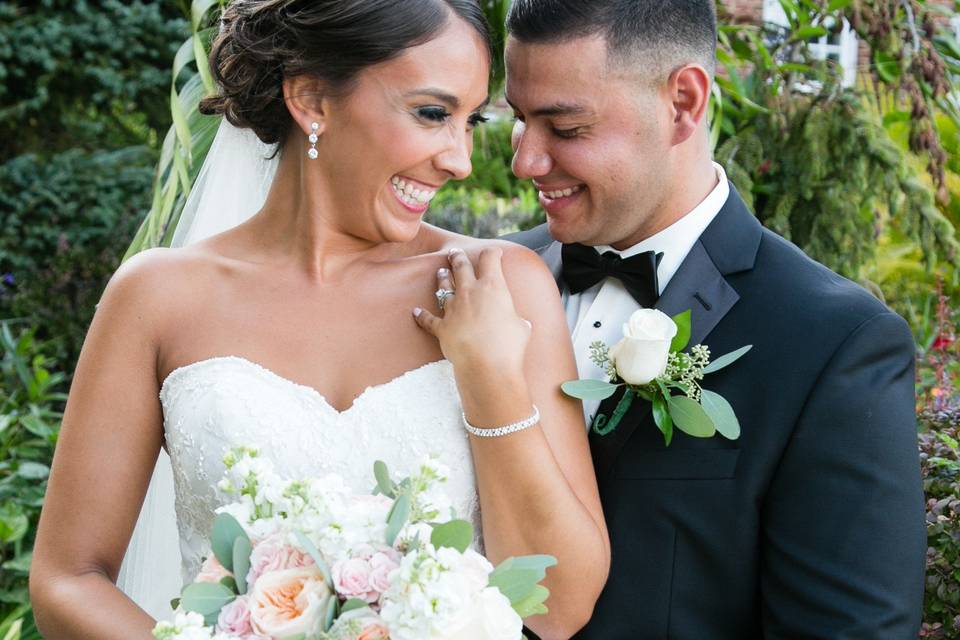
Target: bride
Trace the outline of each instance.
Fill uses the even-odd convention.
[[[179,540],[186,579],[195,575],[209,535],[224,452],[237,445],[255,446],[293,476],[337,472],[358,490],[370,489],[372,462],[381,458],[399,473],[433,452],[453,470],[449,488],[463,508],[478,510],[486,554],[495,563],[511,555],[548,552],[560,561],[548,576],[550,614],[530,619],[530,627],[543,638],[569,637],[587,621],[607,575],[609,549],[579,405],[561,394],[559,384],[577,375],[556,285],[538,257],[520,247],[450,234],[421,221],[431,198],[448,181],[469,175],[473,128],[481,123],[489,70],[489,36],[476,0],[337,0],[234,0],[227,9],[210,59],[221,91],[204,106],[278,150],[275,175],[260,211],[232,228],[185,247],[145,251],[119,268],[104,293],[76,369],[36,541],[30,592],[40,630],[47,638],[149,639],[154,620],[114,585],[161,446],[170,455],[175,483]],[[532,426],[504,436],[490,429],[522,423]],[[197,214],[230,217],[231,211],[203,206]],[[256,161],[212,152],[217,163]],[[237,173],[232,187],[249,194],[247,179]],[[225,124],[219,136],[243,135]]]

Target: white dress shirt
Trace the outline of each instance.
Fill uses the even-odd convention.
[[[599,340],[611,347],[623,337],[623,325],[634,311],[640,308],[618,278],[607,278],[577,295],[564,290],[562,297],[571,334],[580,379],[605,379],[605,373],[590,360],[590,344]],[[660,295],[662,293],[700,236],[723,207],[729,197],[729,187],[724,169],[714,162],[718,184],[698,206],[669,227],[621,252],[607,245],[594,247],[600,254],[611,250],[625,258],[647,251],[653,251],[664,254],[657,271]],[[600,404],[598,401],[584,401],[584,413],[589,425]]]

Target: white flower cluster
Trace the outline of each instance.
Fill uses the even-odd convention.
[[[216,633],[211,629],[204,626],[204,618],[200,614],[192,612],[185,613],[177,612],[174,622],[164,621],[158,623],[153,632],[155,640],[233,640],[233,636],[221,633]]]
[[[442,640],[448,638],[475,640],[517,640],[522,635],[522,620],[512,607],[509,601],[498,589],[488,586],[493,566],[481,555],[469,549],[464,553],[448,548],[435,549],[431,544],[424,544],[401,559],[400,567],[384,597],[385,602],[380,615],[389,628],[392,640]]]

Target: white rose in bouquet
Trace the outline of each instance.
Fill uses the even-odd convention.
[[[667,315],[656,309],[641,309],[633,313],[623,328],[624,337],[610,350],[610,357],[614,362],[619,377],[629,384],[640,386],[648,384],[665,373],[671,343],[678,330],[676,323]]]
[[[521,638],[523,626],[522,619],[511,606],[510,602],[499,589],[492,587],[487,587],[480,593],[478,605],[475,609],[476,617],[458,636],[458,640],[516,640]]]

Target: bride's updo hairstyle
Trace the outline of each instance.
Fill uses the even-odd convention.
[[[233,126],[252,129],[265,144],[282,144],[294,123],[284,102],[282,84],[284,78],[311,75],[321,80],[331,95],[346,95],[358,74],[366,68],[396,58],[407,49],[429,41],[441,32],[451,19],[458,17],[474,28],[488,48],[492,47],[489,30],[482,10],[476,0],[232,0],[222,15],[220,32],[213,42],[210,58],[211,71],[219,87],[219,94],[200,101],[200,112],[210,115],[224,115]]]

